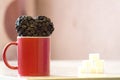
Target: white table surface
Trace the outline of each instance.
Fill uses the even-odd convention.
[[[18,74],[17,70],[12,70],[6,67],[2,61],[0,63],[0,80],[9,80],[7,79],[12,80],[54,80],[52,79],[63,80],[63,79],[66,80],[64,79],[71,80],[69,79],[74,80],[72,79],[76,80],[80,79],[81,80],[90,80],[88,79],[93,80],[91,79],[98,80],[100,79],[105,80],[112,80],[110,79],[114,80],[112,79],[116,80],[120,80],[120,61],[105,61],[104,66],[104,74],[79,74],[78,76],[79,71],[78,71],[81,64],[81,61],[75,60],[58,60],[54,61],[51,61],[51,66],[50,70],[51,74],[50,72],[51,76],[49,77],[20,77]],[[9,63],[13,65],[17,65],[17,61],[9,61]]]

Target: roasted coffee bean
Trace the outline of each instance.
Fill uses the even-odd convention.
[[[20,16],[16,21],[16,30],[18,34],[18,36],[50,36],[54,30],[53,24],[50,19],[51,18],[48,18],[44,16],[38,16],[34,19],[30,16]]]

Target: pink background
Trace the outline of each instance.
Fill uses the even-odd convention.
[[[52,55],[52,59],[84,59],[88,58],[88,54],[92,52],[99,53],[100,53],[102,59],[109,59],[111,60],[120,59],[120,11],[120,0],[30,0],[29,2],[25,4],[26,6],[26,11],[27,15],[33,15],[31,16],[41,15],[45,15],[51,18],[54,23],[55,27],[55,30],[52,36],[52,42],[51,47]],[[10,0],[4,1],[6,0],[0,0],[0,37],[1,35],[0,42],[0,52],[1,54],[4,45],[10,41],[11,41],[7,35],[5,31],[4,24],[4,20],[5,10],[6,10],[8,6],[12,1]],[[10,51],[10,55],[8,55],[9,60],[10,59],[16,59],[16,56],[14,56],[16,53],[16,48],[13,47]],[[16,14],[10,14],[14,16]]]

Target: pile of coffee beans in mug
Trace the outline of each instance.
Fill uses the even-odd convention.
[[[45,16],[38,16],[35,18],[30,17],[32,16],[20,16],[19,18],[18,16],[18,20],[17,18],[15,25],[16,23],[16,29],[18,36],[37,36],[35,37],[39,36],[43,36],[42,37],[46,36],[50,36],[54,30],[54,27],[52,26],[54,26],[50,19],[51,18],[49,18]]]

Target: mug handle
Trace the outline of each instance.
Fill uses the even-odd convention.
[[[3,60],[5,64],[8,68],[16,70],[14,69],[18,69],[18,67],[16,66],[11,66],[8,62],[6,56],[6,52],[9,46],[10,47],[12,45],[16,45],[17,47],[18,43],[16,42],[11,42],[7,44],[3,50],[3,57],[2,55],[3,59]]]

